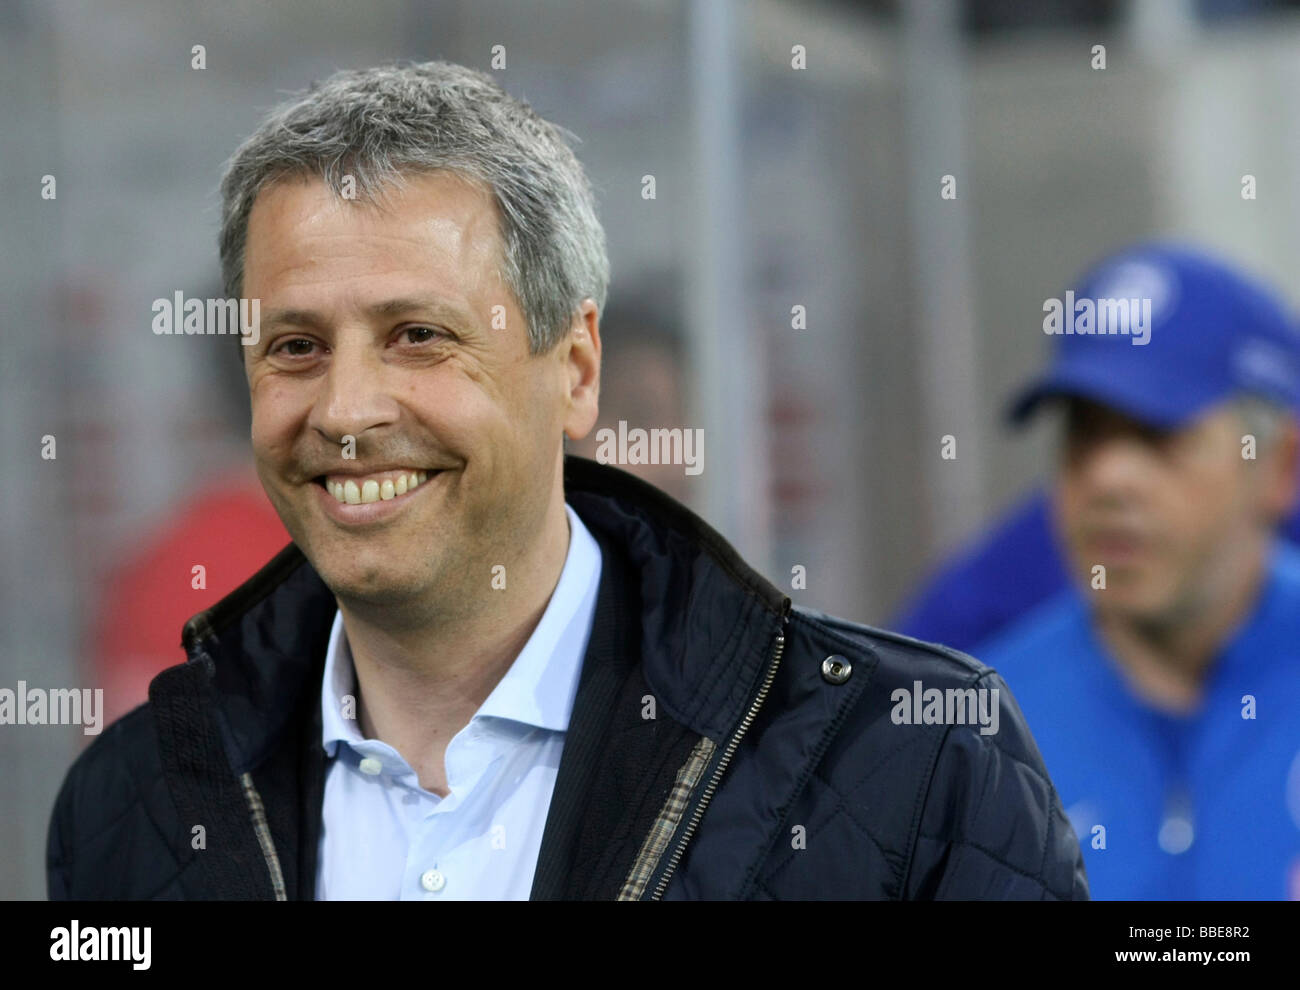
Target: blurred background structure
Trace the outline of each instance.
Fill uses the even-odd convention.
[[[143,700],[149,670],[182,659],[179,623],[245,579],[284,539],[251,474],[247,398],[228,338],[158,337],[149,330],[154,298],[217,295],[218,180],[223,163],[271,104],[335,70],[402,58],[442,58],[491,71],[494,45],[505,48],[500,84],[582,138],[577,150],[597,189],[613,267],[600,426],[703,427],[704,473],[647,475],[700,512],[780,587],[801,564],[808,579],[795,601],[880,625],[933,564],[1041,476],[1047,436],[1012,437],[1000,423],[1006,396],[1043,363],[1042,304],[1075,272],[1119,244],[1154,236],[1191,237],[1300,295],[1300,11],[1295,3],[1085,0],[885,2],[762,0],[549,0],[522,16],[513,0],[278,0],[211,5],[192,0],[9,0],[0,7],[0,178],[0,283],[7,326],[0,338],[0,433],[7,482],[1,508],[6,566],[0,572],[0,687],[105,687],[110,717]],[[65,768],[89,740],[77,726],[0,726],[0,897],[44,897],[44,832]],[[56,437],[57,458],[40,458],[44,436]],[[945,435],[956,438],[956,458],[939,456]],[[206,588],[193,587],[192,566],[206,566]],[[57,180],[54,199],[41,197],[45,175]]]

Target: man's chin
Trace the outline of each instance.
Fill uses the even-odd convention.
[[[1096,610],[1118,615],[1158,614],[1169,602],[1170,596],[1167,589],[1149,567],[1120,565],[1109,562],[1100,566],[1079,567],[1077,574],[1077,588]]]
[[[323,560],[318,562],[307,556],[324,583],[339,600],[371,605],[391,604],[395,607],[428,594],[428,573],[417,574],[410,572],[409,564],[401,571],[386,564],[351,561]]]
[[[1127,585],[1122,584],[1091,592],[1093,603],[1098,614],[1138,627],[1161,629],[1178,620],[1177,611],[1171,603],[1172,596],[1164,590],[1141,584]]]

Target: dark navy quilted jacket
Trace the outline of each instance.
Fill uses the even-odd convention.
[[[601,545],[604,562],[595,618],[533,880],[532,899],[865,899],[961,898],[1082,899],[1089,895],[1080,850],[1018,706],[996,672],[961,654],[799,607],[742,561],[721,537],[684,507],[624,472],[570,456],[565,467],[566,497]],[[58,797],[49,830],[48,882],[51,899],[312,899],[327,757],[320,744],[319,688],[335,602],[302,553],[292,544],[238,590],[187,623],[182,635],[189,661],[161,673],[151,684],[150,701],[105,730],[71,767]],[[901,725],[896,690],[999,689],[998,732],[982,732],[970,717]]]

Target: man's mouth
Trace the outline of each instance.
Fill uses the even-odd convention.
[[[399,468],[363,475],[345,475],[339,474],[318,476],[315,481],[335,498],[338,503],[353,505],[393,500],[409,493],[441,471],[413,468]]]
[[[1138,533],[1131,530],[1101,529],[1088,533],[1087,544],[1089,552],[1113,563],[1126,563],[1133,562],[1145,553],[1148,547],[1148,541]]]

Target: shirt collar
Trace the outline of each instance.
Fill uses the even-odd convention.
[[[474,720],[490,716],[561,732],[568,727],[592,624],[602,564],[600,548],[575,511],[566,503],[570,532],[568,550],[560,578],[537,626],[509,669],[474,715]],[[355,745],[364,741],[356,716],[356,677],[341,612],[336,612],[327,649],[321,700],[322,722],[322,744],[328,756],[333,757],[340,741]],[[351,694],[353,718],[343,717],[343,696]]]

